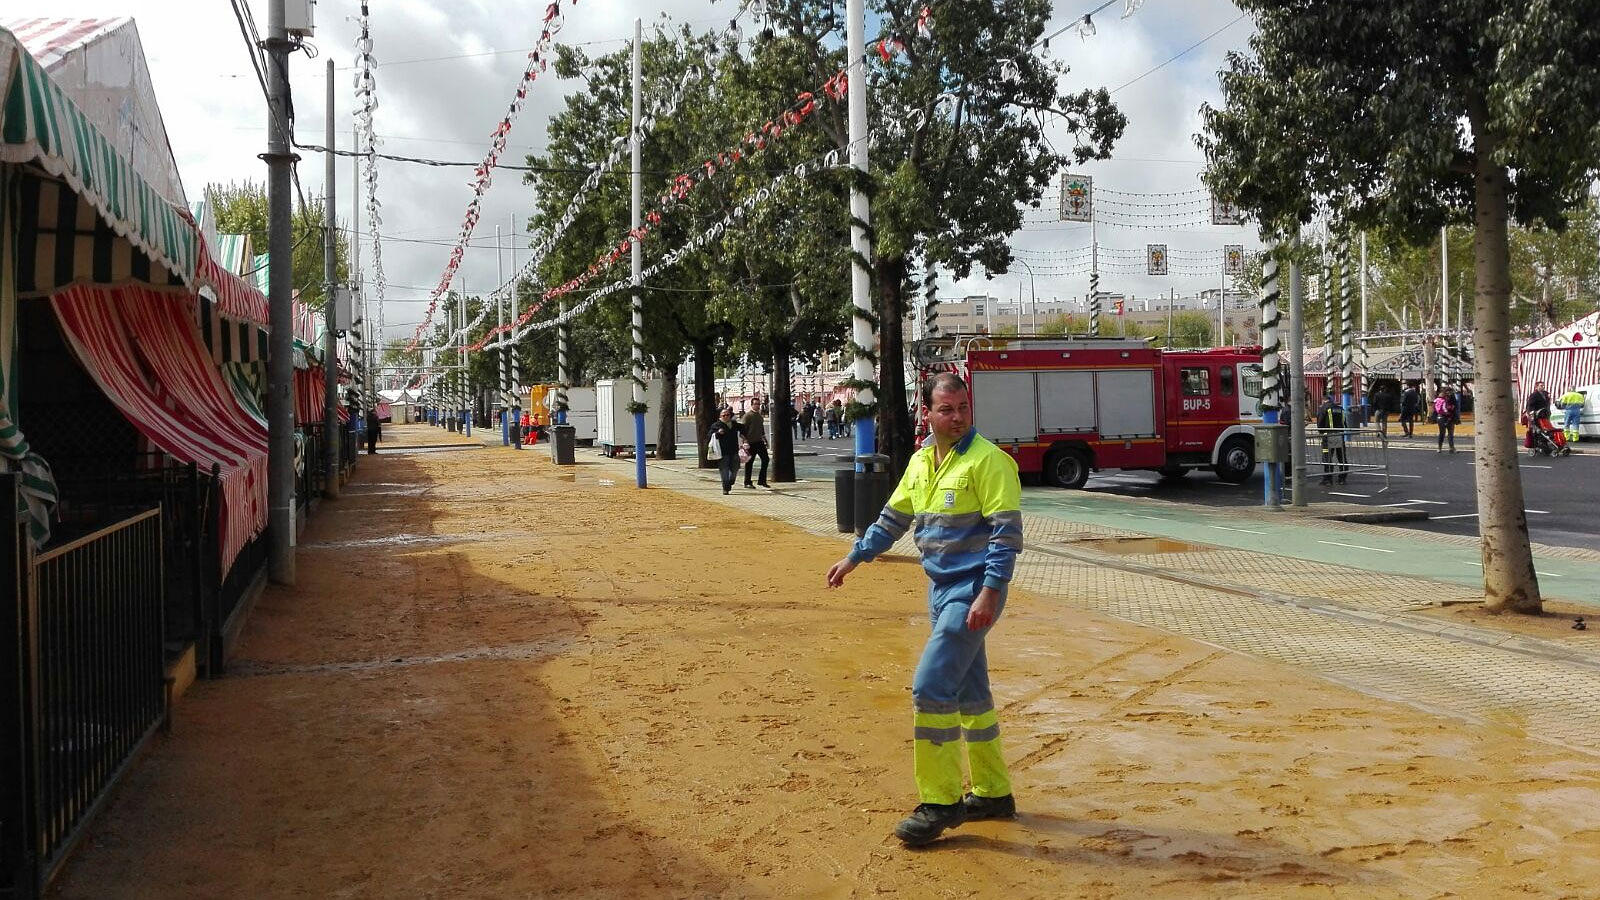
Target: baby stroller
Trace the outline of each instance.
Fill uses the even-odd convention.
[[[1534,455],[1559,456],[1569,456],[1571,451],[1567,444],[1564,432],[1554,427],[1550,419],[1546,417],[1528,420],[1527,446],[1532,449]]]

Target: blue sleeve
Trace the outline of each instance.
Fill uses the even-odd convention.
[[[979,484],[983,516],[991,531],[986,553],[984,587],[1003,589],[1013,577],[1016,558],[1022,547],[1022,518],[1020,510],[1020,482],[1016,463],[1009,456],[999,453],[987,460],[980,473]]]
[[[847,558],[858,564],[869,561],[886,551],[905,534],[913,521],[913,506],[911,496],[906,484],[908,470],[882,510],[878,519],[854,544]]]

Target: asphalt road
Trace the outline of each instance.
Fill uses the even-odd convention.
[[[1433,436],[1418,428],[1418,436],[1409,441],[1392,433],[1388,454],[1389,478],[1361,472],[1352,473],[1346,484],[1321,485],[1315,475],[1307,480],[1310,501],[1329,500],[1376,506],[1405,505],[1426,507],[1429,520],[1395,523],[1396,527],[1475,536],[1478,532],[1472,442],[1459,441],[1457,453],[1436,453]],[[1561,458],[1519,456],[1531,537],[1537,542],[1600,550],[1600,441],[1581,444],[1577,455]],[[1094,474],[1083,490],[1215,506],[1261,505],[1263,484],[1259,465],[1255,477],[1240,486],[1220,481],[1208,471],[1195,471],[1179,481],[1165,481],[1154,473],[1106,471]],[[801,477],[828,478],[839,464],[833,454],[851,453],[852,439],[796,441],[797,452],[817,454],[796,458]],[[1052,491],[1041,486],[1029,490]]]

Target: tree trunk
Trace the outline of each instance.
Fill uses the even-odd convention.
[[[708,458],[708,431],[717,414],[715,408],[715,380],[714,351],[711,338],[704,338],[691,343],[694,362],[695,415],[699,468],[716,468],[717,464]]]
[[[906,259],[902,256],[877,258],[875,267],[879,291],[878,313],[880,318],[878,421],[878,451],[890,457],[896,478],[905,470],[911,456],[916,450],[906,395],[902,325],[904,308],[903,292],[907,267]]]
[[[662,367],[662,396],[656,445],[656,460],[676,460],[676,428],[678,415],[676,403],[678,390],[678,371],[681,360],[675,360]]]
[[[796,481],[793,435],[794,412],[792,406],[790,353],[792,348],[792,341],[787,336],[773,339],[774,359],[770,370],[773,374],[773,382],[770,395],[772,404],[771,421],[772,481],[791,483]]]
[[[1507,179],[1506,167],[1493,161],[1494,143],[1479,135],[1476,150],[1474,251],[1476,276],[1474,338],[1477,359],[1475,463],[1485,600],[1487,610],[1540,613],[1542,602],[1529,541],[1516,438],[1517,410],[1511,379],[1509,307],[1511,289],[1509,269]]]

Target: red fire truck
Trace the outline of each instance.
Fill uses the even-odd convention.
[[[1023,473],[1039,473],[1047,483],[1064,488],[1081,488],[1092,471],[1108,469],[1152,470],[1175,479],[1196,468],[1211,468],[1219,478],[1236,484],[1249,478],[1255,467],[1254,425],[1259,424],[1261,356],[1259,347],[1233,347],[1191,351],[1158,349],[1134,338],[1045,338],[961,335],[919,341],[914,352],[923,377],[941,370],[958,372],[970,383],[976,430],[1012,455]]]

